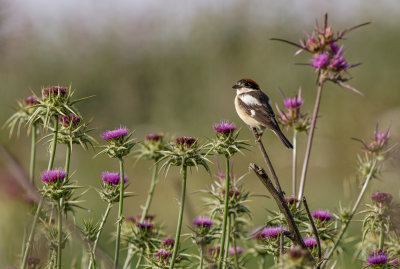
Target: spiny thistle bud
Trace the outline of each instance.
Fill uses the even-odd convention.
[[[176,241],[172,238],[167,238],[162,241],[162,246],[167,249],[172,250],[174,246],[175,242]]]
[[[196,147],[196,143],[198,139],[194,137],[190,137],[182,136],[175,139],[176,146],[180,148],[181,150],[185,150],[189,149],[193,147]]]
[[[304,104],[304,100],[301,96],[301,88],[299,88],[298,94],[293,97],[286,97],[282,91],[281,92],[283,96],[283,102],[286,109],[285,111],[282,111],[276,103],[277,110],[279,115],[278,114],[278,119],[279,123],[286,127],[287,131],[291,127],[298,132],[307,131],[310,126],[310,120],[307,114],[301,114],[300,111],[301,106]]]
[[[380,206],[380,207],[389,205],[391,203],[392,199],[392,195],[389,193],[377,192],[372,195],[371,199]]]
[[[145,139],[141,144],[140,143],[141,147],[138,151],[137,149],[138,158],[141,159],[151,159],[155,161],[158,161],[162,156],[161,151],[165,150],[166,149],[165,144],[163,140],[164,135],[161,133],[151,133],[147,135],[146,135]]]
[[[246,149],[246,147],[249,144],[242,140],[237,140],[240,131],[235,132],[236,128],[235,124],[228,121],[222,121],[218,124],[214,124],[213,127],[216,133],[216,139],[214,140],[207,146],[211,148],[210,151],[214,151],[217,154],[222,154],[228,157],[232,157],[235,153],[240,152],[241,149]]]
[[[312,215],[314,219],[320,222],[327,222],[331,220],[332,216],[328,211],[324,210],[317,210],[312,212]]]
[[[218,245],[214,246],[213,246],[208,249],[208,253],[211,258],[215,261],[217,261],[219,257],[220,253],[220,246]]]
[[[163,249],[159,249],[156,253],[155,256],[160,263],[164,265],[168,265],[170,263],[170,259],[171,259],[173,253],[171,251]]]
[[[43,93],[44,97],[62,97],[66,96],[67,92],[68,89],[66,87],[62,86],[50,86],[52,87],[45,88],[43,89]]]
[[[243,249],[241,247],[237,246],[236,247],[236,254],[239,255],[243,253]],[[229,254],[232,256],[236,255],[235,254],[235,248],[231,247],[229,250]]]
[[[303,238],[305,246],[312,249],[313,248],[317,247],[317,240],[313,237],[307,237]]]
[[[32,95],[33,96],[30,96],[26,98],[25,99],[24,101],[26,106],[31,106],[36,105],[40,103],[36,96]]]
[[[47,170],[42,172],[41,177],[42,182],[47,183],[60,183],[64,180],[66,176],[66,172],[63,169],[59,168],[57,169],[51,170]]]
[[[374,139],[368,143],[362,139],[354,138],[354,140],[356,140],[362,143],[364,147],[362,150],[367,153],[369,154],[376,155],[381,155],[385,153],[384,149],[386,148],[389,138],[390,127],[389,127],[383,132],[379,132],[378,129],[379,126],[377,122],[375,132]]]
[[[127,127],[122,127],[104,132],[101,136],[103,139],[107,141],[108,145],[102,147],[106,148],[97,154],[107,153],[110,158],[121,158],[129,154],[131,150],[136,144],[133,139],[130,138],[132,134]]]
[[[121,178],[120,173],[116,172],[110,172],[104,171],[106,172],[102,172],[101,176],[103,184],[102,185],[102,189],[98,191],[102,199],[109,203],[119,202],[120,188],[120,182]],[[128,179],[126,175],[124,175],[124,183],[128,183]],[[128,198],[129,194],[125,192],[123,196]]]
[[[70,127],[72,129],[76,128],[79,124],[81,122],[81,118],[78,116],[71,113],[68,115],[59,115],[58,120],[60,125],[66,128]]]

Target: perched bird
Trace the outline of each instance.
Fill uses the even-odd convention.
[[[235,100],[235,108],[240,118],[251,128],[255,128],[257,132],[258,138],[256,139],[260,139],[265,129],[270,129],[279,137],[286,147],[293,148],[292,145],[282,132],[275,118],[275,115],[271,107],[271,102],[268,96],[260,90],[259,85],[255,81],[245,78],[238,81],[232,88],[237,90],[237,94]]]

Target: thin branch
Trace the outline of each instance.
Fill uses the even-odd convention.
[[[282,194],[277,191],[266,173],[262,168],[253,163],[252,162],[249,166],[250,169],[252,169],[270,193],[275,200],[280,210],[283,214],[285,218],[291,235],[289,237],[295,244],[301,246],[302,248],[307,250],[309,258],[312,260],[315,260],[311,254],[307,249],[297,226],[284,198]]]
[[[272,175],[273,181],[274,179],[275,186],[279,193],[283,196],[283,192],[280,185],[279,181],[274,169],[267,153],[259,135],[256,129],[257,128],[252,128],[253,133],[256,139],[256,142],[258,145],[265,161],[269,170]]]
[[[308,217],[312,227],[313,233],[315,237],[317,242],[318,252],[318,258],[321,259],[322,255],[321,247],[320,242],[320,240],[317,229],[313,220],[313,218],[310,212],[307,201],[306,200],[305,196],[303,196],[303,204],[306,210],[307,214]]]

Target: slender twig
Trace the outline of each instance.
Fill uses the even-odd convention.
[[[145,220],[146,216],[147,215],[152,201],[155,188],[157,184],[158,164],[158,162],[156,162],[153,167],[153,172],[150,187],[145,205],[143,209],[141,217],[140,222],[143,222]],[[129,243],[128,250],[128,252],[123,268],[126,269],[129,267],[131,261],[134,254],[134,245],[131,243]]]
[[[25,269],[25,268],[27,264],[27,259],[29,254],[33,239],[34,233],[39,216],[42,206],[43,202],[43,198],[41,198],[37,207],[34,217],[32,225],[28,238],[25,249],[21,265],[21,269]]]
[[[303,198],[303,204],[306,210],[309,221],[312,227],[312,230],[317,242],[318,252],[318,257],[320,260],[322,256],[321,243],[320,245],[320,240],[319,236],[318,231],[313,220],[313,218],[310,212],[307,201],[306,200],[305,195]]]
[[[299,202],[303,196],[306,177],[306,173],[307,175],[309,161],[314,134],[320,103],[321,99],[321,95],[324,82],[322,78],[322,77],[321,73],[318,78],[318,83],[317,94],[313,113],[311,125],[308,137],[307,145],[303,164],[299,190],[298,197]],[[299,207],[301,203],[298,203]]]
[[[252,130],[256,140],[256,142],[258,145],[269,170],[271,174],[275,184],[275,188],[277,189],[279,193],[283,194],[278,178],[273,167],[268,155],[262,142],[261,139],[260,135],[258,133],[256,128],[252,128]]]
[[[234,253],[234,255],[235,269],[239,269],[240,268],[238,260],[237,249],[237,247],[235,234],[233,231],[232,236],[232,242]],[[235,231],[236,227],[236,223],[234,214],[232,213],[229,215],[231,216],[232,226],[232,230]]]
[[[120,197],[119,202],[119,206],[117,222],[117,226],[116,243],[114,259],[114,268],[118,268],[118,263],[120,248],[120,239],[121,229],[123,218],[122,214],[123,210],[124,189],[124,163],[122,158],[119,158],[120,172],[120,189],[119,193]]]
[[[112,203],[108,203],[107,206],[106,210],[101,221],[95,240],[93,244],[92,252],[94,257],[92,258],[95,258],[95,254],[98,242],[102,231],[104,227],[105,223],[107,219],[112,206]],[[94,259],[90,261],[88,269],[89,268],[91,268],[92,264],[95,265],[95,261]]]
[[[187,167],[185,164],[182,168],[183,173],[182,180],[181,198],[180,205],[180,209],[178,219],[177,229],[176,232],[175,241],[172,259],[171,260],[170,269],[173,269],[175,265],[175,261],[178,254],[179,248],[180,235],[181,231],[183,216],[184,205],[185,199],[186,187]],[[183,163],[185,163],[184,160]]]
[[[289,229],[289,233],[288,237],[296,244],[300,246],[304,249],[307,249],[297,226],[294,220],[292,213],[288,207],[283,195],[276,190],[268,176],[262,168],[253,163],[249,164],[249,168],[253,170],[260,180],[271,194],[285,218]],[[315,260],[314,259],[308,250],[308,255],[311,260]]]
[[[30,161],[29,176],[31,184],[34,185],[35,164],[36,156],[36,143],[37,129],[37,125],[35,122],[32,126],[31,141],[31,150]]]
[[[218,269],[222,269],[225,256],[225,251],[226,240],[230,241],[229,240],[229,234],[230,228],[227,232],[227,228],[229,209],[229,205],[230,183],[229,159],[230,159],[227,155],[226,157],[226,171],[225,190],[224,211],[223,217],[222,234],[220,244],[220,252],[218,265]]]
[[[58,223],[57,228],[58,232],[58,236],[57,255],[57,269],[61,269],[62,265],[61,263],[62,259],[62,218],[63,200],[62,198],[57,201],[57,213]]]
[[[293,132],[293,142],[292,163],[292,183],[293,197],[296,197],[297,179],[297,132],[295,129]]]
[[[367,176],[359,195],[348,217],[345,221],[338,236],[337,236],[333,246],[325,257],[325,260],[321,267],[322,268],[324,268],[338,246],[350,223],[353,217],[356,212],[364,194],[368,185],[370,181],[373,177],[376,168],[377,162],[375,159],[371,166],[370,171]]]

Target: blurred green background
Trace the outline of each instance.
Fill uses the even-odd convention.
[[[94,136],[98,138],[101,132],[124,125],[135,131],[134,135],[141,141],[148,132],[162,132],[171,137],[183,135],[205,138],[213,136],[212,124],[224,119],[232,120],[242,128],[241,136],[253,143],[252,135],[235,113],[233,102],[235,93],[231,88],[234,82],[244,77],[249,77],[257,81],[274,103],[282,104],[278,86],[288,95],[294,95],[300,86],[305,100],[304,111],[312,112],[316,90],[315,83],[316,75],[310,67],[293,65],[296,62],[309,62],[309,55],[304,54],[294,57],[295,48],[268,39],[276,37],[297,41],[312,30],[316,18],[321,22],[324,10],[329,13],[329,23],[337,31],[367,21],[373,23],[347,35],[345,57],[351,63],[363,62],[361,66],[350,70],[351,84],[366,95],[360,96],[330,83],[324,89],[305,193],[313,209],[326,208],[335,211],[340,200],[344,204],[354,201],[357,184],[355,175],[356,157],[361,145],[349,138],[354,137],[371,139],[377,121],[383,129],[391,125],[392,144],[398,142],[400,129],[400,52],[400,3],[394,0],[378,1],[300,1],[279,0],[269,1],[156,1],[48,1],[4,1],[0,2],[0,122],[4,123],[13,112],[14,101],[30,95],[30,89],[39,94],[40,87],[56,84],[71,85],[76,91],[76,97],[96,96],[78,107],[96,130]],[[20,199],[24,195],[11,176],[8,167],[0,157],[0,268],[16,263],[22,239],[23,224],[27,220]],[[118,163],[105,157],[92,158],[96,151],[84,151],[76,146],[73,150],[71,169],[75,171],[74,178],[82,185],[89,188],[84,205],[88,210],[78,211],[75,221],[79,224],[83,218],[99,218],[105,207],[94,189],[99,186],[101,171],[118,169]],[[174,234],[178,208],[176,200],[179,194],[179,181],[178,170],[174,168],[167,177],[161,176],[151,210],[164,225],[169,236]],[[131,181],[129,189],[137,195],[129,199],[124,210],[126,216],[138,214],[146,196],[151,174],[151,164],[144,162],[135,163],[135,158],[127,158],[127,173]],[[291,154],[272,133],[266,133],[263,138],[284,188],[290,193]],[[372,184],[368,192],[389,191],[399,200],[399,156],[394,153],[379,181]],[[0,143],[9,149],[24,167],[29,167],[29,140],[24,133],[18,138],[9,138],[8,130],[2,129],[0,133]],[[248,172],[248,162],[264,163],[255,147],[251,152],[236,156],[234,162],[237,177]],[[249,205],[253,212],[254,225],[261,225],[266,215],[266,208],[276,208],[270,199],[254,198]],[[186,231],[192,217],[203,212],[200,194],[189,194],[184,227]],[[190,174],[188,192],[208,188],[213,179],[201,170]],[[267,194],[255,175],[249,174],[245,180],[245,187],[257,194]],[[114,244],[107,235],[113,230],[114,211],[100,244],[107,252],[112,253]],[[37,177],[46,166],[48,158],[47,145],[41,142],[38,157]],[[81,253],[82,249],[67,246],[66,257],[73,257]],[[55,164],[61,166],[64,162],[64,148],[60,147]],[[306,136],[301,134],[299,159],[303,158]],[[347,259],[343,268],[359,268],[360,264]],[[360,237],[360,227],[353,223],[350,235]],[[348,251],[345,257],[350,258],[353,251]]]

